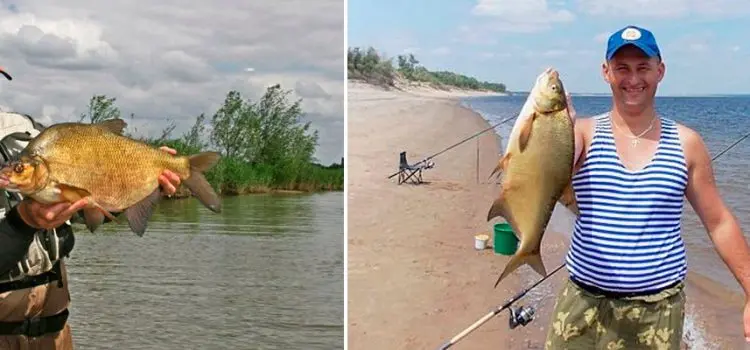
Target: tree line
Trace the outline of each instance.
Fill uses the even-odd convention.
[[[124,135],[155,146],[165,145],[177,150],[179,155],[189,155],[208,150],[220,152],[222,156],[220,162],[206,173],[206,178],[219,194],[232,195],[282,190],[310,192],[314,191],[343,190],[343,161],[326,166],[319,164],[314,157],[319,138],[317,130],[310,130],[310,121],[302,123],[301,119],[304,113],[301,107],[301,99],[292,101],[288,98],[291,91],[284,90],[277,84],[267,88],[258,101],[245,100],[238,91],[233,90],[228,92],[221,107],[210,116],[203,113],[197,115],[191,129],[182,135],[172,135],[176,126],[172,120],[161,132],[159,137],[136,136],[131,130],[125,129]],[[104,95],[94,95],[89,102],[87,111],[81,114],[79,121],[93,123],[115,118],[121,118],[121,113],[115,98]],[[187,196],[191,193],[182,185],[176,197]]]
[[[372,47],[365,49],[357,47],[349,47],[347,62],[349,79],[365,81],[372,84],[383,86],[393,87],[399,79],[414,82],[426,83],[437,88],[454,87],[463,89],[480,90],[504,93],[506,89],[505,84],[480,81],[475,78],[452,72],[444,71],[431,71],[420,64],[413,54],[395,56],[396,62],[394,66],[394,58],[386,58],[382,56]]]

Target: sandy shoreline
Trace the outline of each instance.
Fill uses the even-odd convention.
[[[490,233],[491,225],[485,221],[486,211],[497,193],[499,185],[487,183],[487,177],[496,163],[502,145],[497,135],[488,132],[433,159],[437,166],[424,172],[425,184],[418,186],[406,184],[400,186],[387,176],[397,171],[399,152],[406,151],[410,163],[414,163],[490,126],[480,115],[459,105],[459,96],[472,96],[471,92],[453,93],[426,89],[406,91],[386,91],[366,84],[350,82],[348,92],[348,318],[348,345],[352,349],[435,349],[523,288],[540,278],[525,266],[493,290],[494,281],[508,259],[489,250],[478,252],[473,249],[473,236],[481,232]],[[688,281],[687,297],[690,304],[685,336],[696,349],[723,348],[739,349],[744,346],[741,323],[742,298],[706,278],[691,274]],[[564,268],[515,305],[533,305],[537,307],[537,318],[525,328],[509,329],[507,312],[491,320],[457,344],[456,349],[525,348],[541,349],[558,287],[567,276]],[[572,223],[571,218],[558,207],[542,246],[546,267],[549,272],[563,262],[567,238],[562,234]],[[712,328],[693,322],[692,313],[700,314],[702,320],[713,323]]]

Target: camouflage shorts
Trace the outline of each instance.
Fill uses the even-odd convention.
[[[609,350],[624,349],[662,349],[666,350],[680,349],[684,316],[685,296],[682,283],[653,295],[615,299],[592,294],[582,289],[568,279],[556,301],[545,344],[546,350],[569,349],[581,350],[592,349],[605,349]]]

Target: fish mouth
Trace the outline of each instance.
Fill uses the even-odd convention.
[[[20,189],[17,184],[16,184],[9,182],[8,182],[7,178],[3,178],[1,175],[0,177],[3,181],[7,182],[3,189],[9,192],[20,192]]]
[[[3,187],[3,189],[9,192],[19,192],[20,190],[17,184],[11,182],[8,176],[6,171],[0,171],[0,183],[6,183]]]

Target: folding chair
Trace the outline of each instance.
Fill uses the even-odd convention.
[[[405,151],[400,152],[399,175],[399,180],[398,185],[402,184],[409,180],[414,184],[419,184],[423,183],[422,172],[423,169],[429,169],[434,167],[434,162],[429,162],[421,161],[413,165],[410,165],[407,160]]]

